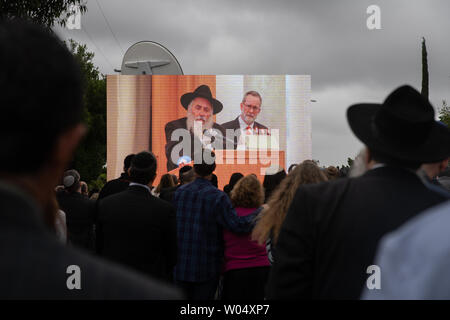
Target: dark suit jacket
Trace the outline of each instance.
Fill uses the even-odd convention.
[[[235,133],[237,134],[234,136],[234,147],[236,150],[238,142],[241,133],[240,128],[239,118],[240,116],[239,115],[236,119],[222,124],[222,126],[225,130],[225,133],[227,129],[239,130]],[[265,126],[255,121],[254,124],[254,128],[258,130],[265,129],[265,130],[269,129]]]
[[[33,200],[21,191],[9,185],[0,184],[0,299],[179,299],[180,295],[177,290],[113,264],[109,264],[91,256],[73,247],[67,247],[60,243],[54,235],[49,232],[42,222],[41,213]],[[67,268],[72,265],[80,266],[81,276],[81,290],[69,290],[67,286],[67,280],[73,273],[67,273]]]
[[[187,129],[187,122],[186,124],[187,117],[179,119],[167,123],[165,127],[166,142],[165,151],[167,159],[167,170],[169,171],[177,168],[177,164],[173,163],[170,156],[173,148],[181,141],[171,141],[171,136],[173,131],[180,128]],[[194,152],[194,135],[190,132],[191,140],[191,149],[186,155],[186,152],[180,152],[179,156],[187,155],[193,160]],[[225,131],[222,126],[221,126],[214,122],[213,128],[220,131],[223,137],[225,137]],[[222,141],[222,145],[224,145],[224,141]],[[201,145],[200,141],[197,142]]]
[[[68,239],[70,243],[79,247],[94,251],[94,233],[95,211],[95,201],[87,198],[79,193],[69,193],[62,191],[57,193],[57,198],[60,208],[65,212],[68,235]]]
[[[176,262],[177,250],[176,222],[174,209],[172,205],[151,195],[148,190],[140,186],[131,186],[125,191],[108,197],[100,201],[97,230],[97,252],[104,257],[135,269],[152,276],[167,280],[171,279],[173,268]]]
[[[120,177],[116,179],[111,180],[106,183],[100,192],[98,197],[98,201],[110,195],[124,191],[127,189],[129,184],[128,175],[124,173],[122,173]]]
[[[267,288],[268,299],[359,299],[363,288],[370,274],[366,273],[367,267],[374,264],[374,257],[380,237],[399,227],[408,220],[424,210],[444,201],[445,197],[427,188],[415,174],[407,170],[388,167],[382,167],[369,171],[361,177],[350,179],[340,179],[315,185],[299,187],[282,227],[277,244],[277,252]]]

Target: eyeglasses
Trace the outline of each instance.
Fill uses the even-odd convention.
[[[256,112],[260,110],[261,108],[257,106],[254,106],[248,105],[244,103],[243,104],[245,108],[245,109],[249,110],[253,110],[251,111]]]

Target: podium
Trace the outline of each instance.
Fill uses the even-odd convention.
[[[216,169],[214,173],[218,176],[218,186],[221,191],[228,182],[231,176],[235,172],[240,172],[245,176],[249,174],[255,174],[262,184],[263,182],[266,169],[272,166],[279,166],[285,168],[285,152],[277,150],[215,150],[216,158]]]
[[[272,166],[279,166],[285,169],[285,152],[277,150],[263,150],[215,150],[216,160],[216,168],[214,172],[217,176],[218,180],[218,187],[221,191],[225,185],[227,185],[232,174],[236,172],[240,172],[245,176],[249,174],[255,174],[261,183],[263,182],[266,169]],[[178,175],[180,168],[176,168],[168,173]],[[192,163],[188,164],[192,166]]]

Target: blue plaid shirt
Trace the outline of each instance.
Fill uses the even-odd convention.
[[[238,217],[227,195],[213,186],[208,180],[198,177],[195,181],[179,188],[176,192],[174,198],[174,203],[176,207],[178,250],[177,264],[175,268],[175,280],[191,282],[201,282],[210,280],[219,275],[222,269],[224,252],[222,227],[237,233],[250,232],[254,225],[254,219],[260,209],[245,217]]]

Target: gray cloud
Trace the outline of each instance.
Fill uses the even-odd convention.
[[[311,104],[313,120],[313,157],[320,160],[322,164],[343,164],[349,156],[353,157],[362,146],[351,133],[345,118],[345,110],[350,104],[363,101],[380,102],[398,85],[408,83],[419,89],[421,84],[421,55],[420,38],[425,35],[427,41],[430,76],[430,99],[438,107],[443,99],[450,100],[450,43],[447,39],[450,22],[447,16],[450,8],[449,0],[395,0],[283,1],[253,0],[241,1],[216,1],[198,0],[194,1],[98,0],[123,50],[139,40],[151,40],[163,44],[176,56],[186,74],[312,74],[313,97],[317,102]],[[89,0],[88,11],[82,18],[82,31],[55,28],[63,38],[72,38],[87,45],[96,54],[95,62],[105,74],[113,74],[113,68],[120,68],[123,54],[107,26],[95,0]],[[382,30],[369,31],[366,27],[366,7],[375,3],[381,7]]]

